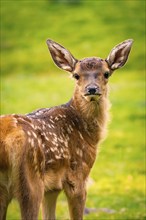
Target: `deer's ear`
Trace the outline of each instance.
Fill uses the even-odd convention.
[[[47,43],[48,47],[52,57],[56,65],[60,68],[67,71],[72,72],[74,70],[75,66],[75,65],[77,62],[77,60],[73,57],[71,53],[62,46],[59,44],[49,39],[48,38]]]
[[[125,64],[128,58],[128,56],[130,52],[133,41],[132,39],[129,39],[115,46],[111,51],[106,60],[108,63],[109,67],[113,70],[120,68]]]

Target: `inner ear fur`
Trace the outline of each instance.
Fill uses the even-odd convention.
[[[73,72],[73,71],[75,67],[76,62],[77,64],[77,59],[75,59],[71,53],[61,45],[57,43],[56,42],[49,39],[48,38],[47,43],[48,47],[53,60],[54,60],[55,64],[60,68],[67,71],[72,72]]]
[[[128,58],[132,45],[133,41],[132,39],[128,39],[117,45],[112,49],[106,60],[108,64],[112,71],[113,70],[123,67],[126,62]]]

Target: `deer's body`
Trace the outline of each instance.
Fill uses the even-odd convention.
[[[76,88],[72,99],[67,104],[47,109],[41,109],[27,115],[9,115],[1,117],[0,162],[0,220],[6,219],[6,213],[8,205],[12,198],[16,196],[20,205],[22,220],[37,220],[41,201],[43,206],[43,220],[51,219],[55,219],[55,210],[57,197],[60,191],[64,190],[68,200],[70,214],[70,218],[74,220],[82,220],[86,196],[86,181],[92,167],[96,158],[97,147],[100,140],[104,137],[108,115],[107,78],[112,74],[113,70],[121,67],[121,59],[118,67],[118,56],[115,60],[116,55],[120,51],[125,52],[122,55],[124,60],[122,66],[126,61],[133,41],[129,40],[124,42],[113,49],[106,61],[99,58],[88,58],[78,61],[66,50],[60,45],[52,41],[48,41],[49,48],[52,56],[56,64],[63,69],[73,73],[73,75],[77,80]],[[115,57],[112,58],[114,52]]]

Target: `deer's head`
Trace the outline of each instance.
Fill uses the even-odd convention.
[[[107,86],[106,86],[109,78],[112,74],[114,70],[120,68],[126,63],[133,41],[134,40],[130,39],[119,44],[112,49],[110,53],[106,59],[96,58],[98,57],[85,58],[81,60],[76,60],[78,59],[74,58],[72,54],[62,46],[59,44],[51,40],[47,40],[47,44],[53,59],[56,65],[60,68],[67,71],[72,73],[73,76],[76,80],[76,91],[85,99],[90,102],[91,101],[97,101],[98,99],[106,94]]]

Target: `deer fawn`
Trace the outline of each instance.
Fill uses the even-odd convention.
[[[105,134],[108,117],[108,90],[107,85],[109,77],[112,75],[113,71],[121,67],[126,63],[132,44],[133,40],[129,39],[114,47],[111,51],[107,59],[103,59],[95,57],[87,58],[80,60],[75,59],[69,51],[57,43],[51,40],[47,40],[47,44],[55,64],[62,69],[70,72],[76,81],[76,87],[72,98],[68,103],[57,107],[40,109],[29,114],[25,115],[11,115],[1,116],[0,163],[0,220],[6,219],[7,207],[14,196],[19,202],[22,220],[34,220],[38,219],[38,214],[41,202],[42,204],[42,214],[44,220],[55,220],[55,215],[56,201],[61,189],[65,192],[69,205],[70,219],[75,220],[82,220],[86,196],[86,183],[88,176],[96,158],[97,146]]]

